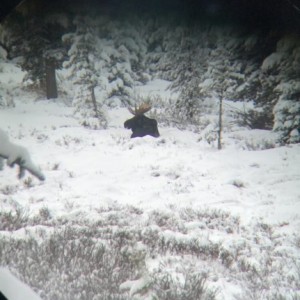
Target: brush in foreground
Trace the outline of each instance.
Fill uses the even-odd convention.
[[[45,180],[45,176],[41,172],[37,166],[31,161],[30,155],[27,149],[21,146],[11,143],[8,138],[5,132],[0,129],[0,171],[3,167],[3,160],[6,159],[8,166],[13,167],[16,163],[19,167],[19,171],[18,178],[21,179],[25,174],[26,170],[37,178],[42,181]]]

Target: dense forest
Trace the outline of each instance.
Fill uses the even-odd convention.
[[[78,1],[46,2],[33,0],[22,3],[2,22],[0,30],[1,61],[9,60],[19,65],[26,73],[22,88],[40,92],[47,90],[47,98],[56,98],[58,94],[72,99],[72,104],[83,125],[93,128],[105,128],[106,122],[103,112],[106,106],[133,105],[139,100],[134,87],[144,84],[153,79],[158,78],[170,81],[170,89],[179,96],[174,103],[159,103],[165,117],[180,124],[199,124],[199,120],[207,111],[207,101],[218,99],[249,102],[253,103],[253,108],[237,113],[237,120],[241,125],[253,128],[274,130],[280,132],[282,143],[298,143],[300,139],[299,127],[300,119],[300,51],[299,24],[300,14],[295,3],[278,1],[271,9],[269,1],[254,8],[246,5],[239,6],[233,1],[226,7],[222,1],[206,2],[188,1],[184,4],[180,1],[150,1],[140,5],[135,1],[88,1],[83,4]],[[5,100],[12,91],[6,91],[0,87],[1,105],[9,105],[13,102]],[[53,78],[56,69],[57,83]]]

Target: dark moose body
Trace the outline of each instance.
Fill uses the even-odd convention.
[[[142,103],[138,108],[136,105],[134,109],[129,107],[128,109],[134,116],[134,117],[124,122],[124,127],[132,130],[132,133],[131,138],[139,137],[143,137],[147,135],[149,135],[155,137],[159,137],[160,135],[158,129],[158,125],[156,120],[155,119],[151,119],[145,116],[144,113],[145,113],[151,109],[151,105],[146,103]]]
[[[126,121],[125,120],[124,127],[130,130],[131,128],[132,132],[131,138],[140,137],[142,137],[148,135],[155,137],[159,137],[159,133],[158,129],[157,122],[155,119],[151,119],[143,115],[137,115],[132,118]]]

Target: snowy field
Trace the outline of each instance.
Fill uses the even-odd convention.
[[[251,131],[236,127],[223,133],[223,150],[217,150],[217,141],[208,142],[201,133],[159,125],[161,137],[156,139],[151,137],[130,139],[130,132],[123,128],[123,122],[131,116],[125,107],[107,110],[108,129],[93,131],[79,126],[71,108],[60,99],[53,101],[44,100],[34,101],[34,95],[15,92],[15,108],[0,109],[0,128],[8,134],[11,141],[28,149],[34,162],[41,168],[47,180],[42,182],[28,174],[20,181],[17,177],[17,169],[5,166],[0,173],[0,265],[9,269],[44,299],[233,299],[300,299],[300,150],[299,144],[274,148],[276,135],[265,131]],[[139,92],[167,95],[155,81]]]

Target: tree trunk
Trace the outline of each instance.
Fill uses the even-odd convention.
[[[221,96],[219,102],[219,122],[218,139],[218,149],[221,150],[222,148],[221,140],[222,128],[222,104],[223,96]]]
[[[46,62],[46,89],[47,99],[51,99],[56,98],[58,97],[57,86],[56,82],[55,65],[55,61],[52,59],[47,59]]]
[[[95,95],[94,88],[96,87],[92,86],[91,89],[91,94],[93,106],[95,114],[95,116],[99,121],[99,113],[96,100]]]

